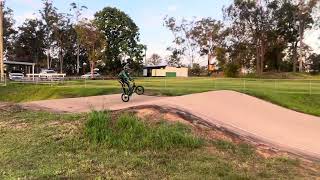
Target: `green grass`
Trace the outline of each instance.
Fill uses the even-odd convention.
[[[252,73],[254,74],[249,74],[242,77],[253,78],[271,79],[320,79],[320,74],[316,75],[311,75],[308,73],[302,73],[284,72],[279,73],[273,72],[265,72],[261,75],[259,75]]]
[[[88,138],[92,143],[99,144],[103,144],[111,148],[115,148],[133,150],[139,150],[148,148],[151,149],[159,149],[166,150],[176,148],[194,148],[202,146],[202,140],[191,135],[189,128],[181,124],[169,124],[164,122],[159,124],[156,126],[152,126],[142,122],[141,120],[131,114],[124,114],[119,117],[115,122],[112,121],[110,112],[99,112],[93,111],[89,116],[89,120],[85,126],[85,133]]]
[[[303,168],[300,161],[283,157],[266,159],[262,158],[256,154],[252,147],[244,144],[238,145],[224,141],[204,142],[199,146],[193,142],[194,135],[184,126],[168,123],[151,123],[126,114],[118,117],[104,112],[94,112],[90,114],[74,114],[64,115],[41,112],[33,112],[16,109],[0,111],[0,179],[56,179],[65,178],[82,179],[105,178],[126,179],[130,178],[141,179],[261,179],[266,178],[281,179],[308,178],[319,176],[319,172],[314,172]],[[119,138],[120,145],[110,146],[106,137],[110,137],[110,134]],[[150,135],[153,142],[144,143],[145,138],[140,135]],[[118,139],[111,139],[110,142],[116,142]],[[162,144],[159,149],[157,144]],[[139,143],[145,145],[139,147]],[[190,144],[190,136],[192,139]]]
[[[276,79],[272,80],[264,79],[225,79],[203,78],[143,78],[137,79],[137,84],[142,85],[146,88],[146,93],[150,95],[157,95],[176,96],[215,90],[232,90],[237,91],[258,97],[276,104],[298,111],[319,116],[320,116],[320,79],[316,75],[312,80],[304,79],[293,80],[287,79]],[[61,85],[37,85],[9,83],[7,87],[0,87],[0,101],[18,102],[22,102],[38,100],[63,98],[72,97],[80,97],[98,95],[119,93],[121,92],[119,83],[114,80],[98,81],[68,81]]]

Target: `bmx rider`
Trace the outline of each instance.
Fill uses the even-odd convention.
[[[129,73],[130,67],[129,69],[128,65],[125,65],[123,69],[119,74],[118,76],[121,82],[128,86],[129,92],[133,91],[132,90],[132,83],[130,83],[134,80],[133,79],[130,75]]]

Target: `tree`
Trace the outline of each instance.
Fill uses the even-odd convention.
[[[320,71],[320,54],[318,54],[312,53],[314,54],[310,55],[308,59],[307,60],[307,61],[310,65],[310,72],[314,74],[319,73]]]
[[[147,63],[148,61],[148,65],[159,65],[162,61],[162,59],[160,55],[156,54],[153,54],[148,58]]]
[[[104,53],[107,44],[104,35],[95,26],[92,22],[80,22],[75,28],[79,38],[79,41],[84,48],[85,48],[88,53],[88,57],[90,64],[91,76],[94,77],[93,75],[95,67],[97,62],[103,58],[105,51]]]
[[[182,65],[181,62],[181,56],[182,52],[176,49],[174,49],[173,51],[172,49],[172,54],[170,55],[169,56],[167,60],[166,59],[167,65],[174,67],[180,67]]]
[[[199,64],[198,63],[194,63],[196,64],[193,64],[193,66],[189,68],[189,74],[193,76],[200,76],[202,72],[201,73],[201,68]]]
[[[296,67],[298,60],[298,54],[297,50],[299,41],[298,18],[298,6],[294,4],[290,1],[284,1],[278,10],[275,11],[274,15],[274,19],[278,20],[277,21],[277,27],[276,34],[279,36],[283,37],[284,43],[283,41],[283,46],[282,51],[287,48],[290,49],[288,53],[290,57],[291,63],[292,61],[292,71],[296,73]]]
[[[56,46],[58,50],[58,56],[60,67],[60,73],[63,73],[64,60],[64,56],[66,53],[66,47],[75,46],[76,42],[74,41],[76,38],[76,34],[68,17],[61,13],[60,13],[55,20],[57,20],[52,24],[53,26],[53,38]],[[71,49],[75,49],[74,47]]]
[[[36,71],[39,71],[40,66],[45,64],[42,60],[46,59],[45,58],[45,48],[46,48],[44,40],[45,36],[45,30],[42,28],[43,26],[42,22],[36,19],[27,19],[19,28],[18,26],[19,32],[19,34],[18,34],[14,43],[14,57],[22,61],[32,62],[36,64]]]
[[[164,19],[164,25],[171,31],[174,38],[173,42],[174,46],[173,47],[169,47],[168,50],[173,51],[177,51],[181,52],[181,56],[186,57],[189,61],[190,59],[190,65],[193,66],[195,59],[196,55],[195,54],[198,48],[197,44],[192,37],[192,31],[195,25],[195,21],[194,20],[188,21],[186,19],[182,19],[182,20],[179,24],[177,21],[174,17],[170,17],[166,16]]]
[[[107,47],[105,47],[105,51],[106,57],[105,61],[107,70],[115,74],[122,69],[123,63],[129,58],[133,61],[141,61],[143,57],[144,46],[139,43],[139,28],[129,16],[123,12],[116,8],[107,7],[102,10],[96,13],[95,16],[94,22],[97,26],[99,30],[101,30],[106,38],[107,43]]]
[[[45,42],[47,54],[47,67],[48,69],[51,68],[51,64],[52,62],[50,58],[51,58],[51,52],[54,41],[53,31],[54,29],[54,22],[55,24],[58,20],[58,17],[57,8],[55,8],[50,0],[42,0],[44,5],[43,9],[39,11],[43,21],[43,27],[45,30]]]
[[[290,49],[294,57],[295,55],[294,50],[296,50],[296,44],[298,37],[298,32],[296,29],[296,8],[292,1],[282,1],[278,0],[266,1],[263,5],[257,4],[253,1],[247,1],[237,0],[225,10],[225,16],[230,20],[232,31],[231,35],[233,40],[231,46],[240,47],[242,49],[246,46],[251,51],[246,54],[254,54],[253,60],[255,61],[255,65],[256,73],[260,74],[265,70],[272,70],[276,69],[279,71],[285,55],[285,52],[288,48],[288,44],[292,44]],[[268,68],[265,67],[267,63]],[[249,62],[251,57],[249,56]],[[242,54],[239,50],[240,55]]]
[[[4,56],[10,59],[12,58],[13,54],[13,43],[17,32],[14,28],[14,24],[15,22],[13,18],[13,10],[9,8],[6,8],[3,13],[4,18],[3,21],[3,40]]]
[[[200,48],[200,55],[207,55],[208,57],[208,74],[210,73],[209,70],[209,66],[211,62],[216,55],[216,50],[219,48],[223,48],[224,46],[225,39],[228,34],[228,29],[224,29],[224,26],[222,22],[214,20],[215,19],[209,18],[203,18],[195,23],[195,26],[192,30],[190,35],[193,40],[197,43]]]
[[[302,72],[303,70],[303,62],[305,57],[304,52],[304,44],[303,39],[304,41],[304,35],[305,31],[308,27],[308,22],[313,21],[311,15],[310,15],[314,7],[317,5],[318,1],[319,0],[309,0],[309,2],[305,3],[305,0],[300,0],[299,3],[299,11],[298,15],[299,25],[300,46],[299,63],[299,72]]]
[[[70,7],[70,11],[73,11],[74,13],[73,17],[75,18],[76,24],[79,22],[79,19],[82,14],[82,12],[86,9],[88,8],[85,6],[81,6],[74,2],[70,4],[71,8]],[[77,48],[77,66],[76,71],[77,69],[77,74],[79,74],[80,64],[80,45],[78,36],[76,37],[77,41],[77,46],[76,44]]]

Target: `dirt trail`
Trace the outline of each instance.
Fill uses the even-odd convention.
[[[156,105],[166,107],[174,107],[190,113],[212,124],[226,128],[231,131],[248,138],[255,139],[259,141],[293,153],[314,158],[320,159],[320,118],[313,116],[293,111],[264,101],[247,95],[231,91],[216,91],[176,97],[162,97],[140,96],[134,96],[130,103],[122,103],[119,95],[111,95],[90,97],[40,101],[22,104],[24,107],[31,108],[47,109],[51,111],[64,112],[87,112],[93,109],[98,110],[104,109],[117,110],[144,105]]]

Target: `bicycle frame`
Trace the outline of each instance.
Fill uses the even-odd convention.
[[[136,86],[134,81],[133,84],[131,92],[127,92],[126,86],[125,82],[124,84],[121,80],[118,80],[122,87],[123,94],[125,94],[130,96],[135,92]],[[129,86],[128,89],[129,91]]]

